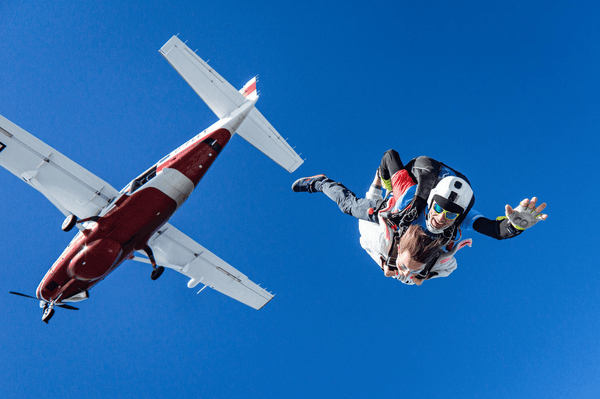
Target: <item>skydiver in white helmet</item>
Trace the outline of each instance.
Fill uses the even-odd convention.
[[[515,210],[508,203],[505,207],[505,216],[491,220],[472,210],[475,200],[472,188],[466,176],[444,164],[431,158],[423,156],[418,157],[403,165],[397,152],[389,149],[384,155],[378,171],[382,184],[396,199],[387,202],[384,211],[391,211],[391,217],[397,219],[400,225],[412,223],[412,218],[416,221],[420,219],[430,233],[441,235],[448,241],[455,241],[461,237],[461,230],[471,229],[477,232],[499,240],[515,237],[541,220],[545,220],[548,215],[540,213],[547,207],[545,203],[537,206],[537,198],[524,199]]]
[[[453,256],[457,250],[471,245],[472,239],[464,240],[471,230],[499,240],[515,237],[541,220],[546,220],[547,215],[541,213],[547,204],[537,205],[537,198],[524,199],[516,209],[507,204],[505,208],[505,215],[494,220],[486,218],[472,209],[475,199],[468,179],[459,172],[429,157],[418,157],[403,165],[397,152],[390,150],[385,153],[372,185],[365,198],[359,198],[344,186],[322,175],[298,179],[291,188],[296,192],[322,192],[337,203],[342,212],[360,219],[361,245],[381,267],[387,277],[394,277],[407,284],[420,284],[426,279],[448,276],[456,267],[456,261]],[[419,225],[443,248],[423,266],[418,275],[401,273],[401,264],[395,264],[395,255],[399,250],[392,241],[401,237],[413,223]],[[382,186],[393,195],[382,198]]]

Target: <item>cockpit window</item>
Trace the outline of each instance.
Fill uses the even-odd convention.
[[[131,194],[148,182],[156,176],[157,165],[154,166],[132,181],[124,190],[129,192]]]
[[[166,160],[170,158],[171,154],[169,153],[156,163],[158,164],[156,165],[159,165],[166,161]]]

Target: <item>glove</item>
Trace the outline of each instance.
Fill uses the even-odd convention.
[[[510,214],[506,213],[506,216],[514,227],[518,230],[522,231],[527,229],[535,225],[539,220],[545,220],[541,218],[541,212],[536,212],[535,208],[533,209],[520,205],[514,209],[514,212]]]
[[[410,209],[406,212],[402,219],[401,224],[403,226],[410,226],[413,222],[413,221],[417,219],[420,213],[425,209],[426,205],[426,201],[425,201],[419,197],[415,196],[412,201],[410,205]]]

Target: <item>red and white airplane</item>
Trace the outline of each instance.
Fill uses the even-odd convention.
[[[42,320],[47,323],[54,313],[54,307],[78,309],[66,303],[77,302],[88,298],[90,289],[126,260],[132,259],[153,265],[152,279],[158,278],[166,266],[189,277],[188,287],[192,288],[201,283],[254,308],[259,309],[272,299],[273,295],[249,280],[246,276],[167,222],[186,200],[234,134],[238,134],[291,173],[304,162],[255,107],[258,96],[254,77],[239,92],[174,35],[159,51],[207,104],[220,120],[163,158],[120,191],[0,115],[0,165],[39,191],[66,216],[62,229],[68,231],[76,225],[80,231],[49,270],[37,288],[36,295],[44,311]]]

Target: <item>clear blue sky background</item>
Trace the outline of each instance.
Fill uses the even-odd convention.
[[[11,290],[33,294],[39,282],[74,234],[60,231],[63,217],[45,198],[5,170],[0,170],[1,279],[0,396],[4,398],[156,397],[273,398],[343,397],[348,398],[600,398],[600,346],[597,158],[600,122],[600,7],[597,1],[412,2],[316,1],[85,1],[37,2],[5,0],[0,3],[0,113],[118,188],[217,119],[157,51],[175,33],[237,88],[258,73],[261,95],[258,108],[307,161],[291,175],[236,136],[171,223],[277,295],[263,310],[256,311],[209,289],[198,295],[186,287],[187,278],[169,270],[154,283],[148,266],[128,261],[93,289],[77,313],[59,309],[49,326],[44,324],[36,302],[7,294]],[[515,239],[502,242],[476,235],[473,247],[459,252],[459,268],[451,276],[410,288],[384,276],[358,244],[357,220],[343,214],[324,195],[293,194],[289,185],[300,177],[323,172],[361,194],[367,190],[384,150],[396,148],[405,160],[424,154],[444,161],[469,176],[477,197],[476,209],[493,218],[503,213],[503,207],[534,195],[548,203],[549,220]]]

